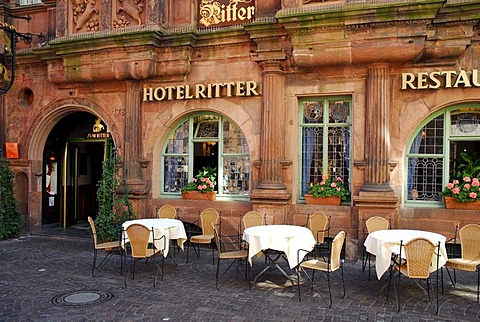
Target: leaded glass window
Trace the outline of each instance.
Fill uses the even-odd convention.
[[[307,192],[310,185],[322,181],[322,175],[339,176],[344,180],[346,188],[350,186],[351,138],[351,99],[348,97],[331,97],[327,98],[320,98],[304,99],[300,101],[301,122],[300,123],[301,152],[300,169],[301,173],[300,194],[301,198]]]
[[[480,151],[480,108],[471,106],[445,110],[432,116],[424,122],[415,133],[409,144],[406,163],[407,167],[406,200],[412,203],[419,202],[436,204],[442,199],[440,194],[449,180],[456,172],[457,167],[461,162],[460,153],[465,152],[470,154]]]
[[[165,144],[163,156],[164,167],[162,177],[162,194],[179,194],[181,188],[187,184],[198,172],[204,166],[217,168],[217,184],[216,191],[220,195],[248,196],[250,186],[250,166],[249,151],[246,139],[239,127],[229,120],[219,115],[213,114],[203,114],[189,117],[172,132]]]

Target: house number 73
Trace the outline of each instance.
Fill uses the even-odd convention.
[[[115,108],[113,109],[112,110],[113,114],[116,115],[125,115],[125,109],[123,108]]]

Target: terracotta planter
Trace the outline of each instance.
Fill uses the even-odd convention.
[[[182,199],[197,200],[216,200],[216,193],[215,191],[209,192],[191,191],[187,191],[183,193],[182,194]]]
[[[312,195],[307,194],[304,196],[307,204],[326,205],[340,205],[341,199],[340,197],[330,196],[332,197],[315,197]]]
[[[472,202],[459,202],[453,197],[444,197],[445,208],[450,209],[455,209],[476,210],[480,210],[480,200],[479,200]]]

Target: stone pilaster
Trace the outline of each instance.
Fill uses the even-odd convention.
[[[358,216],[358,233],[359,245],[362,245],[364,241],[362,232],[365,220],[373,216],[380,216],[391,220],[392,226],[396,226],[400,198],[394,192],[390,184],[390,161],[389,163],[390,147],[389,125],[390,93],[391,93],[390,82],[389,67],[385,64],[374,64],[369,67],[367,81],[367,92],[365,126],[365,161],[355,163],[365,167],[365,181],[363,185],[360,189],[359,195],[353,197],[354,202]]]
[[[261,63],[263,69],[263,97],[262,120],[261,145],[261,161],[260,182],[257,188],[262,189],[270,189],[279,190],[286,189],[285,185],[282,181],[282,169],[280,161],[284,159],[284,127],[278,122],[284,119],[284,94],[285,78],[281,69],[279,62],[274,61],[270,62],[265,62]]]
[[[291,194],[287,193],[286,186],[282,178],[282,169],[285,164],[284,156],[285,136],[283,123],[281,123],[285,118],[284,90],[285,86],[285,77],[281,65],[281,61],[273,60],[259,62],[263,69],[263,95],[262,112],[261,151],[261,160],[258,162],[260,174],[260,181],[257,187],[252,191],[251,198],[252,202],[264,202],[285,203],[290,200]]]
[[[369,66],[367,81],[367,91],[365,135],[365,166],[365,182],[360,191],[389,192],[393,191],[389,184],[390,180],[389,149],[390,145],[389,130],[390,81],[388,65],[382,64]]]
[[[135,190],[144,190],[141,188],[144,184],[139,160],[140,160],[142,142],[141,141],[141,124],[142,120],[141,115],[141,97],[140,82],[136,81],[127,82],[126,94],[125,111],[124,154],[123,158],[124,166],[124,175],[129,185]]]

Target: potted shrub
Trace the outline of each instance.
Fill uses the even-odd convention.
[[[473,178],[466,176],[459,180],[455,179],[448,183],[445,188],[441,194],[444,198],[445,206],[447,208],[467,209],[478,210],[480,209],[480,183],[478,178]]]
[[[8,162],[5,158],[0,158],[0,239],[5,239],[18,236],[20,234],[21,224],[21,219],[16,207],[16,201],[14,197],[14,182],[13,184],[14,174],[10,168]]]
[[[328,175],[322,175],[322,181],[318,183],[312,183],[309,188],[308,192],[305,196],[305,200],[307,204],[324,204],[339,205],[342,200],[347,200],[347,198],[351,193],[345,188],[344,183],[341,177],[332,177]]]
[[[95,220],[95,224],[97,232],[97,236],[101,242],[115,241],[120,239],[122,229],[122,225],[125,221],[133,219],[136,217],[134,213],[132,204],[128,197],[128,188],[125,180],[120,177],[116,164],[118,160],[115,155],[104,160],[102,167],[102,177],[99,182],[99,186],[97,192],[97,200],[99,203],[99,210]]]
[[[440,195],[444,198],[445,207],[449,209],[463,209],[480,210],[480,184],[479,180],[480,172],[480,159],[477,158],[475,154],[470,155],[464,152],[463,151],[460,155],[463,160],[459,166],[455,178],[445,186],[445,188]]]
[[[216,193],[215,189],[217,168],[203,167],[193,179],[185,186],[181,188],[182,197],[183,199],[206,200],[216,200]]]

